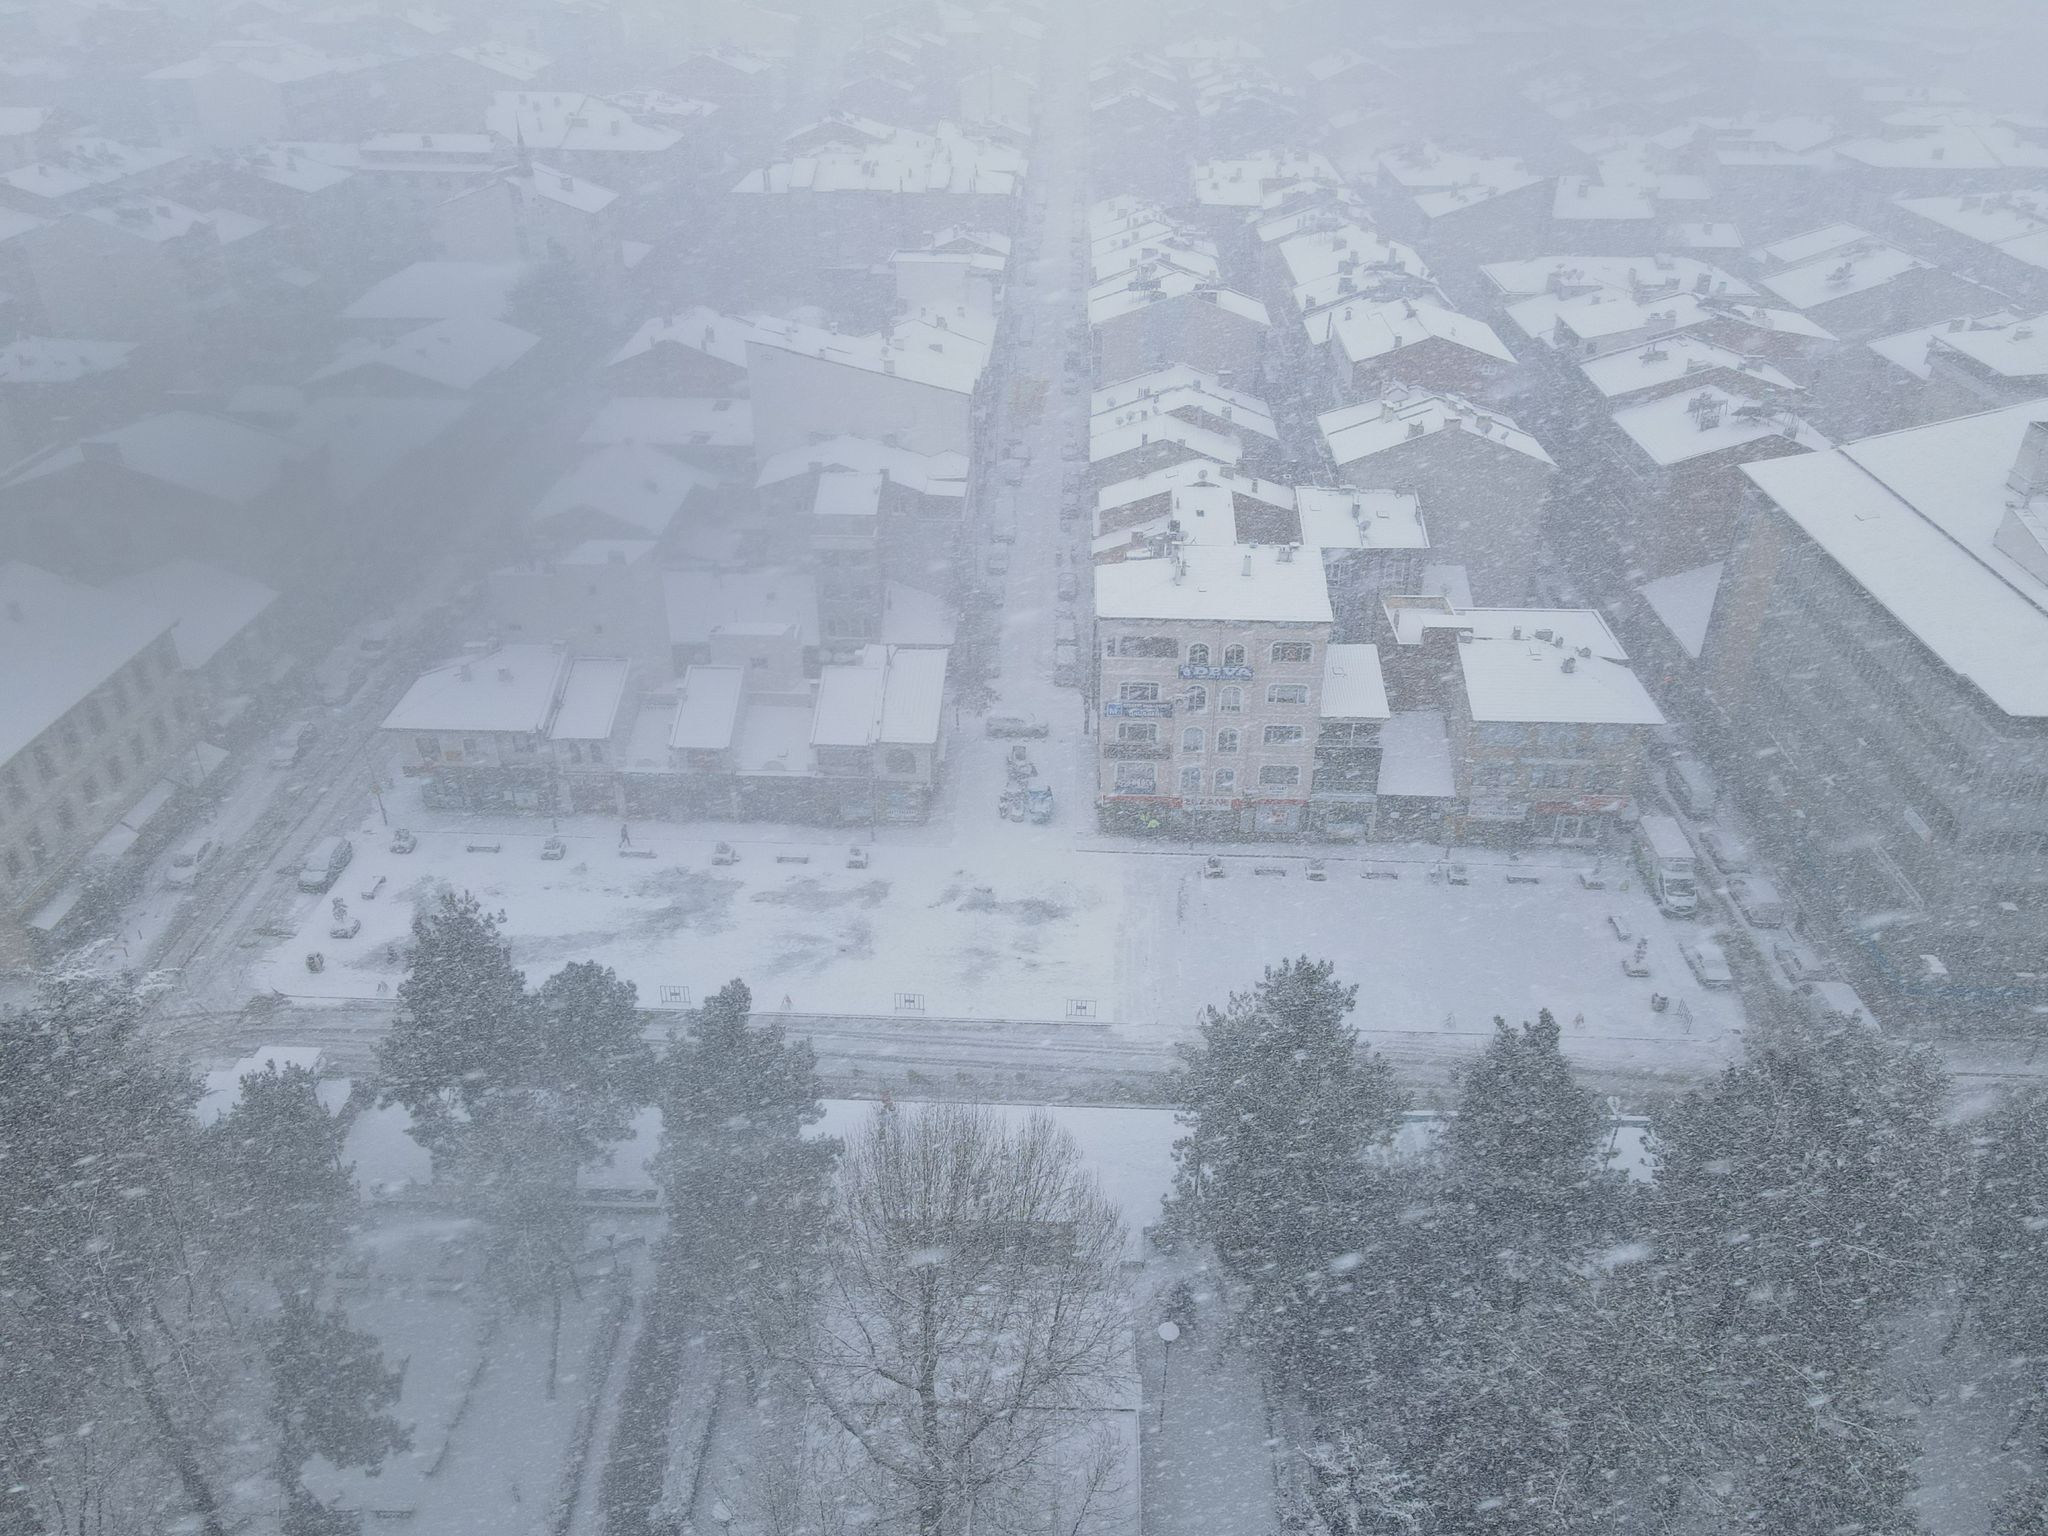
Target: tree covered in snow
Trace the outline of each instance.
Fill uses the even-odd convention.
[[[1335,980],[1331,963],[1301,957],[1270,968],[1250,992],[1233,994],[1224,1009],[1207,1009],[1196,1045],[1184,1046],[1175,1088],[1185,1133],[1175,1144],[1176,1176],[1169,1217],[1212,1243],[1228,1275],[1251,1292],[1245,1323],[1277,1348],[1290,1351],[1322,1295],[1331,1261],[1351,1248],[1339,1235],[1350,1225],[1367,1175],[1369,1149],[1392,1136],[1408,1101],[1383,1057],[1361,1054],[1348,1018],[1357,990]]]
[[[386,1366],[376,1340],[354,1325],[340,1305],[322,1305],[307,1294],[286,1294],[278,1314],[263,1328],[263,1343],[272,1378],[280,1430],[276,1461],[278,1480],[286,1495],[285,1536],[347,1536],[360,1528],[355,1514],[322,1505],[302,1481],[306,1464],[316,1455],[338,1468],[373,1468],[410,1445],[410,1436],[389,1411],[396,1403],[403,1373]]]
[[[213,1219],[230,1225],[283,1293],[311,1287],[339,1252],[356,1209],[351,1169],[342,1159],[346,1124],[319,1101],[316,1074],[302,1066],[288,1065],[243,1076],[236,1105],[203,1133],[214,1171]]]
[[[670,1209],[690,1214],[672,1228],[667,1242],[686,1304],[730,1339],[767,1324],[779,1310],[764,1303],[766,1293],[784,1287],[811,1262],[823,1230],[836,1143],[802,1134],[822,1116],[813,1056],[807,1043],[786,1041],[779,1025],[753,1022],[749,988],[735,980],[708,998],[670,1047],[658,1077],[664,1136],[654,1165]]]
[[[1129,1320],[1118,1272],[1125,1240],[1121,1222],[1063,1131],[1042,1115],[1013,1127],[983,1108],[933,1104],[912,1110],[881,1108],[846,1143],[834,1188],[831,1234],[802,1297],[804,1327],[787,1329],[774,1347],[800,1373],[824,1418],[861,1451],[876,1477],[881,1519],[930,1536],[961,1530],[1042,1532],[1052,1508],[1066,1536],[1093,1531],[1114,1494],[1114,1456],[1086,1428],[1090,1413],[1113,1401],[1119,1372],[1129,1368]]]

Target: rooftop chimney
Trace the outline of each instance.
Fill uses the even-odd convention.
[[[2048,420],[2036,420],[2029,423],[2024,434],[2013,466],[2006,480],[2007,488],[2027,499],[2048,494]]]

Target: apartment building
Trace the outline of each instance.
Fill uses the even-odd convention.
[[[0,655],[5,657],[5,686],[0,688],[0,969],[30,966],[57,941],[98,875],[136,843],[143,825],[171,796],[163,782],[192,738],[197,718],[168,619],[156,607],[74,583],[21,561],[0,562]]]
[[[1251,834],[1291,833],[1308,827],[1323,684],[1333,620],[1320,553],[1298,546],[1185,545],[1160,556],[1097,566],[1094,573],[1096,628],[1097,806],[1106,826],[1186,828]]]
[[[2038,958],[2048,872],[2048,399],[1845,443],[1835,450],[1744,467],[1756,490],[1747,537],[1716,605],[1704,659],[1716,695],[1743,701],[1739,731],[1761,812],[1780,813],[1800,831],[1801,866],[1866,910],[1917,912],[1923,925],[1968,925],[1968,933],[1899,932],[1907,970],[1934,949],[1960,977],[1970,956],[1995,987],[2010,987],[2019,956]],[[1757,744],[1772,746],[1768,762],[1756,760]]]

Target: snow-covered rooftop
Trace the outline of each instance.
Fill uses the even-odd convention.
[[[1893,246],[1871,239],[1833,248],[1822,256],[1764,277],[1764,285],[1796,309],[1804,310],[1890,283],[1912,271],[1928,269],[1931,265]]]
[[[129,343],[29,336],[0,347],[0,383],[29,385],[67,383],[88,375],[112,371],[126,365],[135,347]]]
[[[1356,363],[1390,355],[1431,340],[1442,340],[1499,362],[1514,362],[1513,355],[1487,323],[1428,301],[1401,299],[1341,305],[1329,315],[1329,333],[1348,361]]]
[[[1794,414],[1709,384],[1696,391],[1681,391],[1618,410],[1612,419],[1657,465],[1668,466],[1777,437],[1810,451],[1825,450],[1831,444]]]
[[[2048,313],[1996,325],[1979,323],[1956,328],[1947,325],[1934,333],[1931,339],[1936,350],[1947,349],[1962,355],[1992,373],[2010,380],[2033,380],[2048,375]]]
[[[598,513],[659,538],[693,493],[716,484],[708,475],[652,447],[636,443],[618,443],[597,448],[553,484],[536,505],[531,516],[538,523],[584,511]]]
[[[788,449],[764,460],[756,484],[764,487],[828,469],[886,472],[892,481],[929,496],[964,496],[969,469],[965,454],[949,452],[927,455],[866,438],[843,436]]]
[[[941,123],[930,133],[890,127],[880,140],[850,132],[839,142],[819,142],[813,150],[748,172],[732,190],[741,194],[762,194],[867,192],[965,194],[1006,197],[1016,194],[1028,165],[1027,156],[1009,145],[967,134],[951,123]]]
[[[383,346],[358,344],[344,347],[342,354],[310,377],[309,383],[342,376],[366,367],[378,366],[456,391],[469,390],[520,361],[540,340],[535,334],[482,316],[458,316],[431,322]]]
[[[542,644],[512,644],[475,658],[450,663],[421,674],[383,721],[384,730],[427,732],[499,732],[540,734],[548,728],[568,665],[568,657],[559,648]]]
[[[512,292],[527,271],[522,265],[445,261],[424,261],[411,264],[377,283],[342,311],[344,320],[436,320],[462,317],[496,319],[503,315]]]
[[[744,704],[745,671],[742,667],[698,664],[686,668],[678,692],[678,703],[669,734],[669,747],[678,750],[724,751],[732,745]]]
[[[162,635],[172,621],[155,607],[137,604],[118,593],[84,586],[22,561],[0,562],[0,653],[5,655],[6,686],[0,689],[0,765],[13,759],[78,703]]]
[[[1154,302],[1193,297],[1197,302],[1206,301],[1224,311],[1262,326],[1270,323],[1265,306],[1255,298],[1187,272],[1150,266],[1139,268],[1090,291],[1087,316],[1091,325],[1102,325],[1134,313]]]
[[[615,728],[626,687],[629,665],[624,658],[578,657],[571,661],[549,733],[553,740],[609,740]]]
[[[1751,358],[1692,334],[1682,333],[1657,338],[1641,346],[1581,361],[1581,372],[1603,396],[1614,400],[1648,389],[1663,389],[1701,372],[1727,369],[1778,389],[1795,390],[1801,387],[1788,376],[1762,359]]]
[[[753,438],[751,402],[744,398],[624,396],[611,398],[600,408],[578,441],[587,446],[637,442],[672,448],[699,446],[718,448],[741,448],[751,445]]]
[[[269,609],[280,594],[269,586],[219,566],[180,557],[120,579],[107,587],[159,629],[169,624],[181,664],[189,671],[202,668],[226,645]]]
[[[1944,664],[2009,716],[2048,718],[2048,582],[2000,545],[2019,546],[2028,529],[2007,527],[2014,495],[2005,483],[2030,424],[2048,419],[2047,399],[1859,440],[1828,452],[1744,465],[1742,471],[1862,588]]]
[[[816,646],[819,634],[818,609],[815,581],[808,572],[784,569],[737,572],[695,569],[664,572],[663,579],[669,634],[675,644],[696,645],[708,642],[718,631],[749,623],[770,623],[794,629],[802,647]]]
[[[1303,543],[1325,549],[1427,549],[1430,543],[1417,495],[1395,490],[1344,487],[1297,486],[1294,493]]]
[[[1098,618],[1327,624],[1333,619],[1320,551],[1283,546],[1188,545],[1170,557],[1129,559],[1094,569],[1095,609]]]
[[[683,140],[680,130],[643,122],[606,99],[574,92],[516,91],[496,93],[485,117],[489,132],[504,143],[522,145],[525,149],[561,153],[653,154],[671,149]]]
[[[1432,629],[1458,632],[1457,650],[1471,718],[1476,721],[1656,725],[1665,719],[1628,665],[1626,653],[1599,612],[1585,609],[1458,608],[1443,599],[1388,598],[1385,608],[1398,645],[1415,645]]]
[[[113,462],[131,472],[201,496],[237,505],[249,503],[274,488],[297,451],[291,442],[223,417],[188,411],[173,411],[146,417],[29,462],[6,483],[17,484],[75,468],[86,462]]]
[[[1326,719],[1386,721],[1391,714],[1376,644],[1332,643],[1326,647],[1320,702],[1320,716]]]
[[[1357,462],[1416,438],[1448,431],[1478,436],[1506,450],[1548,465],[1554,463],[1541,444],[1507,417],[1453,395],[1409,391],[1336,409],[1319,415],[1318,424],[1337,465]]]
[[[881,645],[863,646],[854,664],[826,666],[820,672],[810,738],[811,746],[933,745],[939,736],[948,652],[941,648],[900,649]]]

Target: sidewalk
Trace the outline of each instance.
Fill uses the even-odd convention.
[[[1171,1359],[1155,1334],[1158,1307],[1140,1309],[1139,1350],[1144,1399],[1141,1412],[1142,1528],[1146,1536],[1271,1536],[1280,1526],[1263,1393],[1248,1359],[1219,1347],[1227,1323],[1220,1300],[1210,1300],[1171,1349]],[[1162,1286],[1175,1277],[1169,1270],[1156,1276]]]

